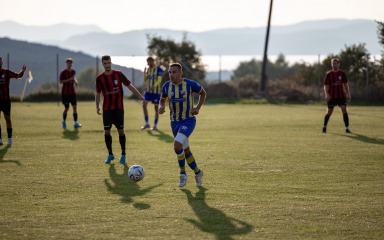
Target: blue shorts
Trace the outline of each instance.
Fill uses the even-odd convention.
[[[145,101],[152,102],[154,104],[159,104],[160,96],[160,94],[151,93],[147,92],[145,92],[144,97]]]
[[[192,117],[187,119],[179,121],[171,121],[171,126],[174,137],[176,137],[177,134],[180,133],[184,135],[188,138],[192,133],[193,132],[196,125],[196,118],[194,117]]]

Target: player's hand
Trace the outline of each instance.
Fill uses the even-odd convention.
[[[78,82],[76,78],[75,77],[73,81],[75,85],[76,87],[78,84]]]
[[[99,106],[98,108],[97,106],[97,114],[100,115],[101,115],[100,110]]]
[[[192,111],[191,111],[193,115],[195,115],[199,114],[199,110],[201,109],[198,108],[192,108]]]
[[[22,67],[21,71],[24,72],[25,72],[27,68],[25,64],[22,66]]]
[[[163,107],[159,107],[158,113],[161,114],[165,113],[165,106]]]
[[[347,102],[350,103],[351,99],[351,97],[349,96],[347,96]]]
[[[325,97],[327,102],[331,101],[330,100],[330,96],[328,95],[326,96]]]
[[[147,68],[145,66],[144,70],[144,74],[147,74]]]

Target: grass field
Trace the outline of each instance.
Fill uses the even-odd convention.
[[[349,110],[351,134],[345,134],[341,113],[335,110],[328,125],[328,134],[321,133],[326,105],[226,104],[205,104],[200,112],[196,129],[190,139],[191,147],[200,168],[204,169],[203,187],[196,187],[191,169],[186,169],[189,176],[187,187],[177,188],[179,170],[173,147],[173,139],[169,125],[168,110],[160,119],[158,132],[140,131],[143,119],[141,106],[135,101],[128,99],[125,103],[125,127],[127,139],[127,165],[123,166],[118,161],[120,150],[117,134],[113,128],[113,149],[117,157],[111,165],[104,164],[107,154],[103,133],[102,118],[96,114],[94,102],[82,102],[78,103],[79,121],[84,126],[76,132],[73,128],[72,115],[68,114],[68,130],[61,129],[62,106],[55,103],[12,103],[14,144],[0,146],[0,239],[384,239],[384,107],[350,106]],[[143,181],[134,184],[127,176],[128,166],[140,163],[145,169],[146,175]],[[2,136],[6,143],[6,126],[2,116]],[[150,104],[150,119],[153,123],[153,108]]]

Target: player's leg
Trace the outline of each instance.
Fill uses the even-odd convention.
[[[74,128],[78,128],[83,126],[82,125],[76,121],[78,121],[77,105],[72,105],[73,109],[74,126]]]
[[[7,100],[3,102],[3,108],[2,108],[5,121],[6,121],[7,132],[8,138],[8,143],[10,146],[13,142],[12,141],[12,129],[11,112],[11,104],[10,100]]]
[[[159,112],[158,114],[159,106],[160,105],[156,104],[154,106],[155,114],[154,125],[152,129],[153,130],[158,130],[157,125],[159,117]]]
[[[147,104],[148,106],[148,101],[150,101],[150,97],[149,93],[145,92],[144,97],[145,101],[143,105],[143,110],[145,122],[144,126],[141,127],[141,131],[142,130],[150,128],[148,113]]]
[[[351,131],[349,129],[349,117],[347,111],[347,106],[345,102],[345,105],[343,104],[340,105],[340,108],[343,115],[343,120],[345,124],[345,129],[346,133],[351,133]]]
[[[108,156],[106,161],[104,162],[107,164],[109,164],[114,158],[114,156],[112,150],[112,138],[111,134],[112,120],[112,111],[110,110],[106,110],[104,111],[103,112],[103,117],[104,131],[105,141],[108,152]]]
[[[326,133],[327,125],[331,115],[332,115],[334,107],[334,104],[332,100],[331,100],[329,101],[328,101],[327,105],[327,109],[324,119],[324,123],[322,131],[324,133]]]
[[[1,106],[2,108],[2,104],[0,101],[0,145],[3,145],[2,137],[1,132],[1,115],[2,110]]]
[[[114,111],[114,125],[116,126],[119,137],[119,141],[121,148],[121,155],[120,162],[121,164],[125,164],[126,158],[126,138],[124,130],[124,111],[123,109],[119,109]]]
[[[63,128],[66,129],[66,124],[67,114],[69,109],[69,105],[68,96],[66,95],[62,95],[62,102],[64,106],[63,116],[62,125]]]

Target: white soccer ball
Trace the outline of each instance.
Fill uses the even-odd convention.
[[[128,171],[128,175],[132,181],[136,182],[140,181],[144,178],[145,174],[144,168],[139,165],[134,165],[130,167]]]

